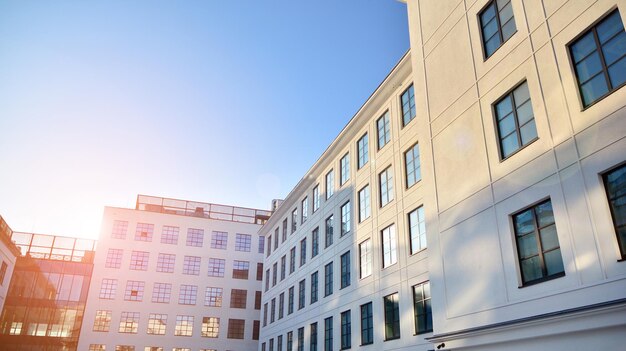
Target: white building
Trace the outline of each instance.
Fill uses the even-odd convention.
[[[2,311],[4,304],[6,300],[10,282],[16,262],[17,257],[20,256],[20,251],[17,247],[11,240],[12,231],[1,215],[0,218],[0,311]]]
[[[626,345],[626,219],[626,64],[625,1],[532,0],[466,0],[407,1],[411,48],[260,230],[269,239],[266,254],[260,351],[365,349],[422,350],[619,350]],[[332,231],[332,245],[326,238]]]
[[[271,213],[267,211],[139,195],[135,209],[106,207],[94,265],[94,270],[78,350],[150,351],[215,350],[221,351],[232,350],[240,351],[257,350],[261,299],[262,254],[265,239],[256,233]]]

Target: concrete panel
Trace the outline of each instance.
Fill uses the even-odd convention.
[[[421,26],[424,39],[426,43],[436,31],[441,30],[447,33],[446,28],[440,28],[444,22],[457,7],[463,7],[463,0],[451,0],[447,1],[419,1]]]
[[[555,147],[555,152],[557,160],[557,165],[559,169],[563,169],[578,161],[578,155],[574,141],[574,139],[569,139]]]
[[[493,183],[495,201],[499,202],[513,195],[554,174],[557,171],[555,155],[551,151],[545,153],[498,180]],[[552,181],[557,182],[557,180]]]

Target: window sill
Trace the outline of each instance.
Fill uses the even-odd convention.
[[[392,337],[384,339],[385,343],[387,341],[391,341],[400,339],[400,336],[395,336],[397,337]]]
[[[501,157],[500,159],[500,163],[502,163],[511,158],[515,155],[520,152],[524,149],[538,140],[539,140],[539,137],[537,137],[533,139],[526,144],[521,146],[520,148],[516,150],[512,153],[504,158]],[[500,149],[500,153],[502,152]],[[498,146],[499,148],[501,147],[499,146]],[[498,143],[499,145],[499,140]]]
[[[565,276],[565,272],[561,272],[563,273],[560,273],[549,276],[525,283],[522,285],[517,287],[520,289],[532,286],[538,284]]]

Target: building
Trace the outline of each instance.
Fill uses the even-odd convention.
[[[626,195],[626,36],[624,29],[626,1],[522,0],[431,1],[407,0],[411,48],[272,215],[260,231],[267,239],[260,351],[365,349],[433,350],[621,349],[626,342],[626,218],[624,214]]]
[[[2,350],[13,351],[69,351],[76,350],[85,308],[92,270],[95,245],[94,240],[18,232],[12,232],[11,239],[22,253],[16,260],[5,304],[0,319],[0,343]]]
[[[13,232],[1,215],[0,218],[0,311],[2,311],[7,295],[11,278],[16,262],[17,257],[21,255],[18,247],[12,242],[11,237]]]
[[[135,209],[105,207],[87,307],[79,345],[80,350],[152,351],[215,350],[256,350],[258,345],[264,237],[256,233],[270,215],[268,211],[139,195]]]

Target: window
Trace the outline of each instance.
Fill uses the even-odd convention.
[[[8,268],[8,264],[6,262],[2,261],[2,264],[0,268],[0,285],[4,285],[4,282],[6,274]]]
[[[296,208],[292,211],[291,220],[291,233],[293,233],[296,231],[297,227],[298,209]]]
[[[333,292],[333,262],[331,262],[325,265],[325,297],[331,295]]]
[[[242,339],[244,338],[245,330],[245,320],[241,319],[229,319],[228,328],[227,338],[232,339]]]
[[[171,244],[176,245],[178,242],[179,231],[179,227],[169,226],[163,226],[161,238],[161,243],[167,244]]]
[[[234,260],[233,263],[233,271],[232,278],[237,279],[243,279],[247,280],[249,275],[249,267],[250,263],[247,261],[242,261]]]
[[[360,306],[361,314],[361,344],[365,345],[373,343],[373,317],[372,302],[369,302]]]
[[[174,272],[175,258],[176,256],[173,254],[169,254],[159,253],[157,260],[157,272],[172,273]]]
[[[310,326],[310,344],[309,351],[317,351],[317,323],[311,323]]]
[[[403,126],[405,126],[411,121],[415,118],[416,114],[415,100],[414,95],[414,88],[412,83],[401,95],[401,101],[402,117]]]
[[[253,323],[253,327],[252,340],[259,340],[260,332],[260,321],[258,320],[254,320]],[[278,337],[278,351],[282,351],[282,335]]]
[[[116,351],[135,351],[135,346],[129,345],[116,345],[115,350]]]
[[[288,293],[288,314],[292,314],[294,309],[294,292],[295,288],[293,286],[289,288]]]
[[[128,226],[128,221],[114,220],[113,225],[111,237],[113,238],[120,239],[125,239],[126,237],[127,230]]]
[[[312,232],[312,258],[318,255],[319,251],[319,227],[316,227]]]
[[[513,14],[512,6],[510,0],[492,0],[479,14],[485,59],[489,57],[505,42],[516,32],[516,26]]]
[[[106,268],[114,268],[119,269],[121,266],[121,262],[123,254],[123,250],[121,249],[117,249],[109,248],[107,254],[105,265]]]
[[[178,303],[182,305],[194,305],[196,304],[197,294],[197,289],[198,287],[194,285],[183,285],[185,284],[181,285],[180,284],[179,297]]]
[[[258,249],[258,253],[264,253],[265,249],[265,237],[263,236],[259,236]]]
[[[420,334],[433,331],[432,320],[431,297],[429,281],[424,283],[413,286],[414,321],[415,329],[415,334]]]
[[[287,239],[288,221],[286,217],[283,221],[282,226],[282,242],[285,242]]]
[[[167,314],[162,314],[150,313],[149,316],[148,323],[147,334],[158,335],[165,335],[166,331],[167,321]]]
[[[372,273],[373,260],[372,259],[372,248],[371,239],[367,239],[359,244],[360,264],[360,278],[362,279],[371,275]]]
[[[213,231],[212,233],[211,240],[211,248],[216,249],[221,249],[225,250],[227,247],[228,237],[228,233],[224,232],[217,231]]]
[[[106,345],[104,344],[89,344],[89,348],[88,351],[106,351]]]
[[[626,259],[626,165],[623,165],[615,169],[614,169],[603,175],[604,183],[611,212],[617,240],[621,255],[621,259]]]
[[[349,232],[351,228],[351,208],[350,203],[349,201],[342,205],[340,209],[341,215],[341,236],[343,236]]]
[[[294,246],[290,251],[290,274],[294,272],[295,271],[296,259],[296,249]]]
[[[184,256],[183,269],[183,274],[190,275],[199,275],[200,271],[201,259],[201,257],[195,256]]]
[[[213,258],[209,258],[208,265],[208,276],[219,277],[224,277],[225,267],[225,260],[223,259]]]
[[[409,150],[405,152],[404,156],[405,160],[406,178],[406,185],[408,189],[421,179],[421,174],[420,157],[418,144],[414,144]]]
[[[261,308],[262,295],[261,291],[256,291],[255,294],[255,302],[254,309],[256,310],[260,310]]]
[[[131,333],[136,334],[138,329],[139,317],[139,312],[130,312],[122,311],[121,314],[118,332],[121,333]]]
[[[218,338],[219,334],[219,330],[220,318],[216,317],[203,317],[202,322],[201,333],[201,337],[214,338]]]
[[[263,263],[257,263],[257,267],[256,280],[258,281],[262,281],[263,279]]]
[[[299,351],[304,351],[304,327],[300,327],[302,328],[298,328],[298,332],[297,349]]]
[[[270,319],[270,323],[272,323],[275,321],[276,311],[276,300],[274,297],[271,301],[271,306]]]
[[[383,260],[383,268],[385,268],[396,263],[397,261],[397,243],[395,231],[395,227],[393,224],[386,228],[381,231],[382,236]]]
[[[217,307],[221,307],[222,305],[223,288],[217,287],[207,287],[205,291],[205,298],[204,305],[206,306]]]
[[[129,280],[126,285],[125,295],[124,296],[124,300],[129,301],[142,301],[144,292],[145,282],[141,281],[137,281]]]
[[[386,111],[376,122],[377,126],[378,148],[379,150],[383,148],[386,144],[390,142],[391,138],[390,126],[389,119],[389,111]]]
[[[278,247],[279,243],[279,230],[278,226],[275,230],[274,241],[274,249],[275,251]]]
[[[186,246],[197,247],[203,247],[204,230],[202,229],[188,228],[186,242]]]
[[[326,219],[325,224],[325,248],[328,248],[333,242],[333,214]]]
[[[284,255],[281,257],[280,270],[280,279],[281,281],[285,279],[286,275],[286,255]]]
[[[245,309],[247,304],[247,290],[243,289],[231,289],[231,296],[230,307],[233,308],[238,308]]]
[[[269,267],[266,271],[265,288],[266,293],[269,289],[270,285],[270,271]]]
[[[350,259],[350,251],[345,252],[342,256],[341,254],[340,260],[341,266],[341,289],[345,288],[351,284],[351,276],[350,269],[351,271]]]
[[[394,199],[393,184],[393,174],[391,166],[382,171],[379,175],[380,201],[380,206],[383,207]]]
[[[349,153],[346,153],[340,160],[340,186],[344,185],[349,179],[350,177],[350,162]]]
[[[278,276],[277,269],[277,263],[276,261],[273,265],[272,276],[272,287],[276,285],[277,281],[277,274]]]
[[[150,300],[154,303],[169,303],[171,295],[171,291],[172,285],[169,283],[163,283],[155,282],[153,288],[152,299]]]
[[[93,327],[93,331],[100,332],[109,332],[110,325],[112,313],[112,311],[102,310],[97,310],[96,313],[94,322]]]
[[[137,223],[135,237],[134,239],[137,241],[142,241],[151,242],[153,234],[154,226],[153,224],[141,223]]]
[[[268,303],[266,303],[264,304],[263,313],[263,326],[265,327],[267,324],[268,306]]]
[[[270,234],[268,237],[268,241],[266,257],[269,257],[271,255],[272,249],[272,237]]]
[[[421,206],[416,209],[412,211],[408,214],[410,245],[411,254],[414,254],[426,248],[427,246],[425,226],[424,211],[423,206]]]
[[[351,348],[351,314],[350,310],[341,313],[341,348],[342,350]]]
[[[319,184],[317,184],[313,189],[313,207],[312,209],[314,214],[319,208],[320,206],[320,199],[319,188]]]
[[[508,157],[523,147],[529,144],[537,139],[537,133],[527,83],[524,82],[497,102],[494,104],[501,157],[503,159]]]
[[[549,199],[539,204],[523,210],[518,213],[513,215],[513,222],[515,234],[522,281],[524,285],[537,282],[564,275],[564,270],[551,202]]]
[[[310,280],[311,284],[310,303],[311,304],[312,304],[318,301],[318,271],[315,271],[315,272],[311,274],[311,278]]]
[[[324,351],[332,351],[333,349],[333,317],[329,317],[324,319],[325,332],[324,333]]]
[[[247,234],[243,234],[237,233],[236,236],[235,247],[235,251],[248,252],[252,251],[251,250],[251,240],[252,236]]]
[[[306,247],[307,239],[305,238],[300,241],[300,267],[302,267],[306,262]]]
[[[369,149],[368,142],[368,135],[366,132],[357,142],[357,169],[361,169],[363,166],[367,164],[369,156],[368,154],[369,152],[368,147]]]
[[[359,208],[359,223],[366,219],[370,217],[371,213],[370,202],[370,190],[369,184],[364,187],[358,192]]]
[[[287,334],[287,351],[292,351],[293,343],[293,332],[291,331],[290,330]]]
[[[305,307],[305,279],[304,279],[299,282],[299,295],[298,308],[299,310]]]
[[[334,193],[334,172],[332,168],[326,175],[325,180],[326,178],[326,199],[329,199]]]
[[[269,342],[269,351],[274,351],[274,339],[270,339]]]
[[[283,291],[279,296],[279,301],[278,318],[279,320],[283,318],[284,317],[284,313],[285,295]]]
[[[133,270],[143,270],[143,271],[147,270],[148,263],[149,257],[149,252],[137,251],[132,251],[131,256],[130,269]]]
[[[592,27],[578,39],[570,45],[570,51],[575,68],[578,85],[584,107],[591,105],[596,101],[623,86],[626,81],[626,47],[624,43],[626,36],[619,12],[615,10],[600,22]]]
[[[194,316],[182,315],[176,315],[176,322],[174,336],[192,336],[194,320]]]
[[[306,197],[302,200],[301,205],[302,210],[301,213],[301,223],[303,223],[307,220],[308,214],[308,197]]]
[[[384,297],[384,312],[385,334],[385,340],[388,340],[400,338],[400,325],[399,302],[399,297],[398,293],[395,293]]]

